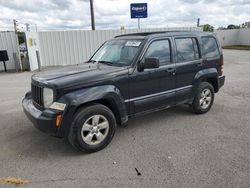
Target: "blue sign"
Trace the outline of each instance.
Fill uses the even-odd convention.
[[[131,19],[132,18],[146,18],[148,17],[147,12],[147,3],[134,3],[130,4]]]

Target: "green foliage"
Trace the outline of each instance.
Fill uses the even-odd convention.
[[[238,25],[230,24],[226,27],[222,26],[217,29],[218,30],[223,30],[236,29],[247,28],[247,25],[245,23]]]
[[[229,46],[223,46],[223,49],[230,49],[243,50],[250,50],[250,46],[248,45],[233,45]]]
[[[235,25],[231,24],[227,26],[227,29],[240,29],[241,28],[240,25]]]
[[[203,25],[203,31],[209,32],[213,32],[214,31],[214,27],[208,24],[204,24],[206,25]]]

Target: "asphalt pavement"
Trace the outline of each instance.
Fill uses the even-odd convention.
[[[92,154],[83,154],[75,150],[63,140],[52,137],[42,133],[34,127],[24,114],[22,110],[21,102],[25,92],[29,90],[31,73],[27,72],[21,73],[0,73],[0,178],[14,177],[29,181],[24,187],[102,187],[201,187],[250,187],[250,51],[224,50],[226,82],[224,86],[216,96],[213,106],[209,113],[202,115],[196,115],[185,105],[172,108],[130,120],[127,128],[118,128],[114,138],[109,146],[103,150]],[[0,187],[13,187],[15,185],[0,183]]]

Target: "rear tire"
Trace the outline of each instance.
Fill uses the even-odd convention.
[[[214,99],[214,89],[212,85],[210,83],[206,82],[201,82],[197,89],[197,91],[195,95],[194,102],[193,100],[192,107],[193,109],[196,114],[203,114],[209,111],[213,103]]]
[[[99,104],[94,104],[79,110],[76,114],[72,123],[69,135],[68,134],[68,139],[71,145],[77,149],[81,151],[89,153],[98,151],[106,147],[111,141],[115,133],[116,127],[116,121],[114,115],[110,109],[103,105]]]

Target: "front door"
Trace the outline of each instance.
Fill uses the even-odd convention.
[[[172,60],[172,46],[170,38],[165,38],[167,39],[154,40],[150,42],[145,52],[142,56],[139,62],[145,61],[143,60],[148,57],[158,58],[160,63],[160,67],[153,69],[145,69],[140,72],[136,69],[130,76],[129,81],[129,88],[130,99],[126,101],[131,103],[130,104],[134,113],[138,113],[174,104],[175,102],[175,86],[174,79],[175,69],[175,65]]]

